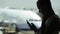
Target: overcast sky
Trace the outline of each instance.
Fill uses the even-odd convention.
[[[7,7],[20,8],[25,8],[23,7],[28,8],[37,8],[36,4],[37,0],[0,0],[0,7]],[[60,9],[60,0],[51,0],[52,5],[54,9]]]
[[[0,0],[0,7],[8,7],[19,8],[36,8],[36,1],[38,0]]]
[[[36,4],[37,0],[0,0],[0,8],[10,7],[11,9],[11,7],[14,8],[35,8],[36,9],[37,8]],[[60,13],[60,0],[51,0],[52,8],[53,6],[54,11],[58,11],[56,12]]]

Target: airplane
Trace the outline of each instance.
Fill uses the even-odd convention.
[[[33,12],[34,11],[26,10],[22,10],[12,9],[0,8],[0,22],[3,21],[5,23],[16,23],[17,25],[17,27],[19,30],[26,29],[30,30],[30,28],[27,23],[26,20],[30,21],[28,22],[30,23],[34,23],[38,29],[39,27],[40,29],[42,21],[39,15]]]

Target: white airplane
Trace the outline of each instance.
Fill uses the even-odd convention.
[[[0,11],[0,23],[2,21],[6,23],[16,23],[17,24],[17,28],[20,29],[30,29],[27,23],[26,22],[27,19],[30,23],[34,23],[38,29],[39,28],[41,27],[41,22],[42,22],[40,17],[38,16],[40,15],[38,15],[32,11],[28,10],[23,10],[11,9],[5,9],[1,8]]]

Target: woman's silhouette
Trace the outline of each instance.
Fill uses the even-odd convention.
[[[41,34],[58,34],[58,30],[60,27],[59,28],[60,25],[59,18],[54,12],[52,8],[50,0],[38,0],[37,2],[37,6],[39,10],[39,13],[43,14],[41,15],[42,17],[42,23],[41,30]]]
[[[58,33],[60,29],[60,21],[59,17],[55,14],[52,8],[50,0],[38,0],[37,2],[37,6],[39,10],[39,14],[42,14],[40,15],[42,19],[42,24],[41,28],[37,29],[35,25],[34,24],[30,25],[32,24],[27,24],[31,27],[30,28],[37,32],[37,34],[58,34]]]

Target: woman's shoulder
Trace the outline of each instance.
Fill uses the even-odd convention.
[[[56,25],[56,22],[60,22],[60,18],[56,15],[53,15],[46,20],[46,24],[51,24],[55,23]]]

